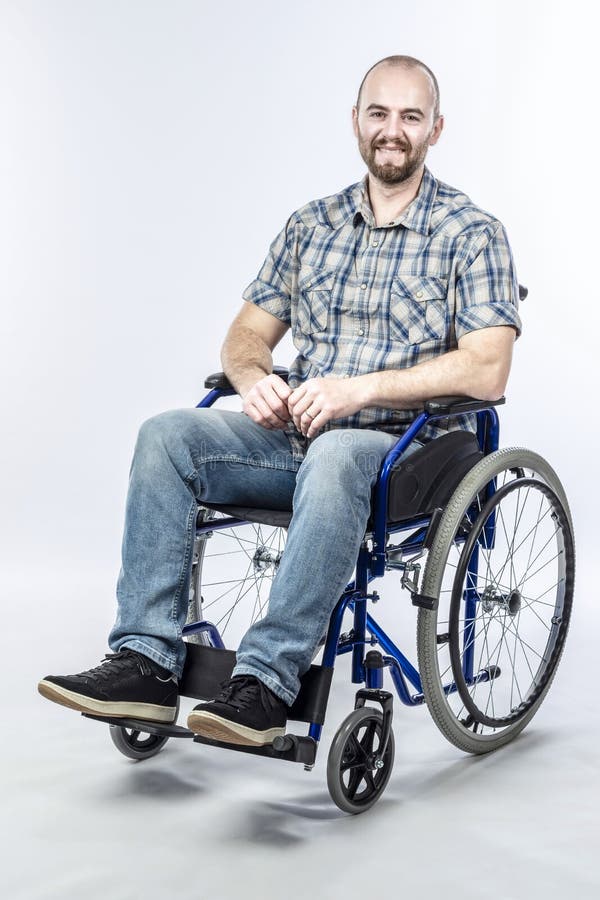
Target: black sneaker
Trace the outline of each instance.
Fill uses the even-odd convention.
[[[176,676],[145,656],[125,647],[117,653],[107,654],[100,665],[90,670],[70,676],[46,676],[38,685],[38,690],[45,698],[78,711],[104,716],[125,717],[168,723],[174,722],[177,714],[178,689]]]
[[[275,737],[285,734],[288,706],[259,680],[252,676],[237,676],[224,684],[222,692],[213,702],[197,705],[188,717],[188,728],[195,733],[217,741],[247,746],[264,746],[272,743]]]

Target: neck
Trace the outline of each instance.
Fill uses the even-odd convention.
[[[406,180],[398,184],[388,184],[376,178],[370,172],[368,176],[368,192],[372,209],[377,225],[382,225],[395,220],[408,206],[418,194],[424,171],[423,165]]]

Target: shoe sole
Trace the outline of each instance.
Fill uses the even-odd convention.
[[[209,712],[202,712],[196,713],[192,712],[189,716],[187,722],[188,728],[196,734],[221,742],[245,746],[263,746],[271,744],[276,736],[283,736],[285,732],[285,727],[275,727],[265,731],[261,731],[229,721]]]
[[[88,697],[66,689],[43,679],[38,685],[38,691],[45,698],[76,711],[118,718],[132,718],[154,722],[170,724],[175,721],[177,711],[173,708],[143,703],[133,703],[125,701],[103,701]]]

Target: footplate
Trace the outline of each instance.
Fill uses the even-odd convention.
[[[145,720],[132,718],[103,716],[87,713],[81,713],[84,717],[102,722],[111,725],[128,729],[135,731],[172,738],[194,738],[194,733],[187,728],[173,724],[153,722]]]
[[[237,751],[265,757],[302,763],[306,766],[313,766],[316,759],[317,743],[312,737],[288,734],[275,738],[273,745],[257,746],[250,746],[234,744],[215,740],[199,735],[194,735],[194,742],[225,749]]]

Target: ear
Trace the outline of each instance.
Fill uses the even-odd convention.
[[[440,115],[433,129],[431,137],[429,141],[429,145],[432,146],[436,144],[442,132],[444,125],[444,118]]]
[[[355,105],[352,109],[352,122],[353,130],[355,137],[358,137],[358,110]]]

